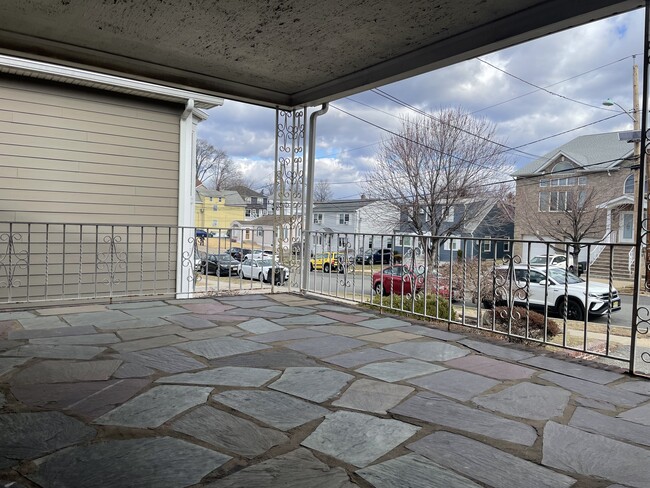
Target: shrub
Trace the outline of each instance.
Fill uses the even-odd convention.
[[[544,338],[545,315],[522,307],[513,307],[511,325],[511,333],[525,338],[540,339]],[[494,319],[495,329],[501,332],[508,332],[508,328],[510,311],[509,307],[504,306],[500,306],[491,310],[487,310],[483,316],[483,325],[491,327]],[[547,337],[551,338],[560,333],[560,328],[556,321],[548,319],[547,324]],[[528,323],[528,335],[526,335],[526,327]]]
[[[409,315],[412,311],[417,314],[425,314],[425,302],[426,304],[426,316],[446,320],[456,320],[456,313],[447,299],[438,295],[432,294],[427,295],[417,294],[414,299],[408,296],[403,296],[402,302],[402,295],[393,294],[388,296],[382,296],[374,295],[371,302],[378,305],[380,304],[391,309],[401,315]]]

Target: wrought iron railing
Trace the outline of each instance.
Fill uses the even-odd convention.
[[[307,292],[349,300],[389,312],[492,332],[513,340],[544,344],[571,350],[577,356],[591,355],[626,363],[630,358],[631,297],[619,292],[633,288],[626,262],[619,271],[613,255],[618,244],[604,244],[597,261],[590,257],[595,244],[583,243],[578,247],[562,242],[538,242],[504,239],[386,234],[327,233],[313,232],[311,236],[312,250],[311,272]],[[534,256],[557,256],[558,264]]]

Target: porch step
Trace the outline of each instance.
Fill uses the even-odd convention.
[[[611,274],[614,279],[621,279],[626,280],[631,279],[635,269],[629,270],[629,253],[633,246],[617,246],[612,249],[613,254],[611,258],[611,270],[610,267],[610,249],[605,249],[598,258],[591,266],[590,271],[590,276],[601,278],[608,278]]]

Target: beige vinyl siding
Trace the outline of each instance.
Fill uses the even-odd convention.
[[[179,119],[183,107],[110,93],[3,76],[0,80],[0,218],[16,222],[105,223],[151,225],[176,225],[177,219],[179,140]]]

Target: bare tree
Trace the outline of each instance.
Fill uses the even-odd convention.
[[[429,116],[420,116],[403,119],[400,130],[382,141],[375,166],[363,186],[365,191],[371,196],[391,203],[401,210],[401,224],[409,227],[416,234],[430,234],[434,236],[447,236],[459,231],[471,216],[464,213],[453,215],[455,209],[472,197],[475,201],[489,195],[490,187],[485,183],[501,180],[509,167],[503,155],[503,146],[495,141],[496,126],[485,119],[476,118],[460,109],[446,109]],[[433,246],[429,251],[436,252],[437,246]]]
[[[196,151],[196,171],[197,179],[202,182],[208,187],[218,190],[224,189],[231,185],[236,184],[243,178],[228,155],[224,150],[217,148],[204,139],[198,139]]]
[[[314,200],[317,202],[324,202],[332,200],[333,194],[329,181],[327,179],[316,182],[314,189]]]

